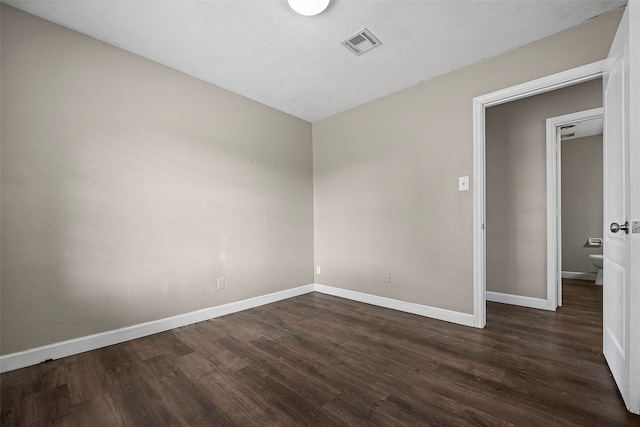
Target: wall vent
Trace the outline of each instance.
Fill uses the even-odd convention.
[[[364,28],[347,39],[341,43],[346,47],[353,53],[359,56],[365,53],[382,44],[368,29]]]

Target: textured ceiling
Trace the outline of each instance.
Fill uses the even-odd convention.
[[[523,45],[579,24],[593,17],[625,5],[627,0],[460,0],[436,1],[332,0],[324,14],[313,17],[300,16],[291,10],[285,0],[185,1],[123,0],[43,1],[23,0],[5,2],[23,10],[181,71],[305,120],[313,122]],[[361,56],[354,55],[339,43],[365,26],[382,42],[381,46]]]

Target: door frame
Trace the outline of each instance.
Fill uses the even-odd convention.
[[[485,110],[490,107],[551,91],[602,77],[606,61],[602,60],[524,83],[473,98],[473,177],[474,181],[473,204],[473,281],[474,299],[473,326],[483,328],[486,324],[486,232],[485,228],[486,208],[486,189],[485,150],[486,144],[485,121]],[[549,296],[555,301],[557,297],[556,292],[552,292]]]
[[[593,119],[603,117],[603,107],[597,108],[549,118],[546,121],[546,152],[547,224],[547,303],[554,308],[562,306],[562,252],[561,199],[562,195],[561,186],[561,149],[562,145],[559,139],[558,128],[565,125]],[[556,295],[555,301],[548,296]]]

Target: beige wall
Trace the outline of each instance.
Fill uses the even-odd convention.
[[[487,290],[542,299],[546,299],[546,232],[546,118],[553,117],[602,106],[602,79],[592,81],[486,109],[486,201],[487,205],[486,236],[486,270]]]
[[[554,73],[603,59],[606,55],[621,16],[621,10],[597,18],[574,28],[464,69],[443,76],[313,124],[315,263],[323,268],[315,280],[319,283],[467,313],[473,312],[472,245],[472,191],[458,192],[458,176],[472,176],[472,98],[477,96]],[[384,273],[391,273],[391,284],[384,283]]]
[[[576,28],[313,124],[313,196],[312,200],[311,125],[195,79],[2,5],[1,127],[1,350],[4,354],[310,283],[315,241],[316,264],[323,266],[316,282],[468,313],[472,312],[472,192],[457,192],[457,176],[472,175],[472,97],[604,58],[622,13],[617,12],[596,18]],[[227,291],[215,291],[215,277],[227,277]],[[384,284],[384,273],[391,273],[391,284]]]
[[[1,253],[2,257],[1,352],[5,354],[312,283],[313,245],[311,130],[310,124],[116,48],[2,5],[1,132]],[[215,290],[217,276],[227,278],[227,290]]]
[[[588,260],[588,254],[602,254],[602,248],[583,247],[590,236],[603,238],[603,140],[602,135],[566,140],[561,143],[562,223],[562,271],[579,272],[595,272],[596,268]]]

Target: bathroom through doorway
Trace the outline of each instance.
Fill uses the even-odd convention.
[[[603,228],[603,108],[596,108],[547,119],[546,155],[547,159],[547,277],[549,290],[555,287],[557,298],[557,306],[562,306],[562,279],[575,279],[602,283],[602,270],[601,265]]]
[[[485,109],[486,220],[486,300],[554,311],[557,307],[556,262],[548,263],[548,252],[557,247],[556,239],[548,240],[548,198],[547,190],[549,183],[547,172],[555,167],[555,163],[547,164],[546,129],[546,119],[602,107],[602,78],[594,79],[533,96],[490,107]],[[553,275],[549,276],[549,265],[553,266]],[[553,205],[554,220],[556,209]]]

